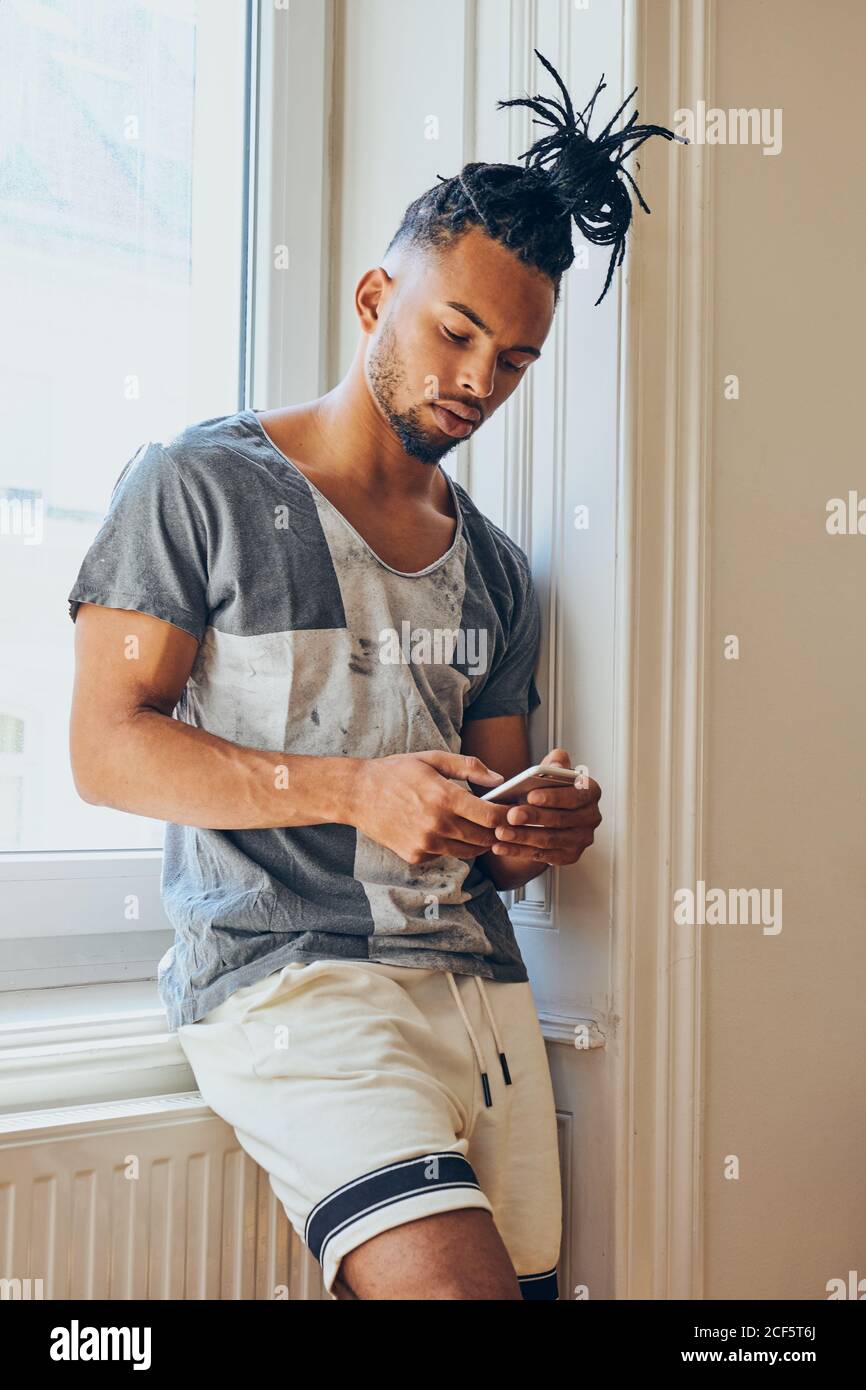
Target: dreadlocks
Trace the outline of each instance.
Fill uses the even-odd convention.
[[[589,242],[613,248],[599,304],[610,286],[615,267],[622,263],[633,209],[627,179],[644,211],[651,212],[623,161],[653,135],[688,144],[688,140],[659,125],[638,125],[636,110],[621,130],[613,132],[613,125],[637,92],[635,87],[597,137],[590,138],[589,127],[598,95],[607,87],[603,76],[585,109],[576,114],[564,82],[537,48],[535,54],[556,81],[563,101],[536,95],[496,103],[500,109],[522,105],[537,113],[533,123],[548,125],[554,132],[539,139],[520,157],[527,165],[469,163],[455,177],[443,178],[409,206],[388,250],[399,244],[439,247],[449,244],[469,225],[477,225],[527,263],[539,269],[554,282],[554,304],[559,300],[561,276],[573,261],[571,218]]]

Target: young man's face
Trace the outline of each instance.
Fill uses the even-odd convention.
[[[372,394],[406,452],[424,463],[435,463],[481,426],[515,390],[539,354],[552,324],[555,290],[549,277],[518,260],[509,250],[474,226],[449,247],[433,256],[399,251],[382,263],[391,278],[379,305],[378,317],[367,348],[366,373]]]

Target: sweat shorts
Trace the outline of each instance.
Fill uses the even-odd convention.
[[[476,1206],[490,1211],[508,1252],[525,1300],[556,1300],[561,1227],[561,1188],[554,1100],[545,1047],[529,983],[491,982],[477,976],[379,963],[325,959],[291,964],[237,991],[201,1019],[178,1029],[177,1035],[205,1102],[234,1129],[240,1145],[265,1171],[295,1231],[321,1264],[325,1288],[332,1299],[341,1259],[353,1249],[390,1228],[435,1213]]]

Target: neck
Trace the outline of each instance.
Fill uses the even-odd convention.
[[[309,407],[309,438],[328,473],[345,479],[362,492],[379,498],[387,496],[395,500],[435,500],[444,495],[447,485],[437,465],[423,462],[407,454],[374,400],[363,372],[363,340],[349,371],[339,384]]]

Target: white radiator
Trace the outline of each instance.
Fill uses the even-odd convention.
[[[178,1094],[0,1115],[0,1298],[91,1299],[125,1300],[258,1299],[326,1300],[319,1266],[295,1234],[263,1171],[238,1145],[233,1129],[211,1111],[196,1091]]]

